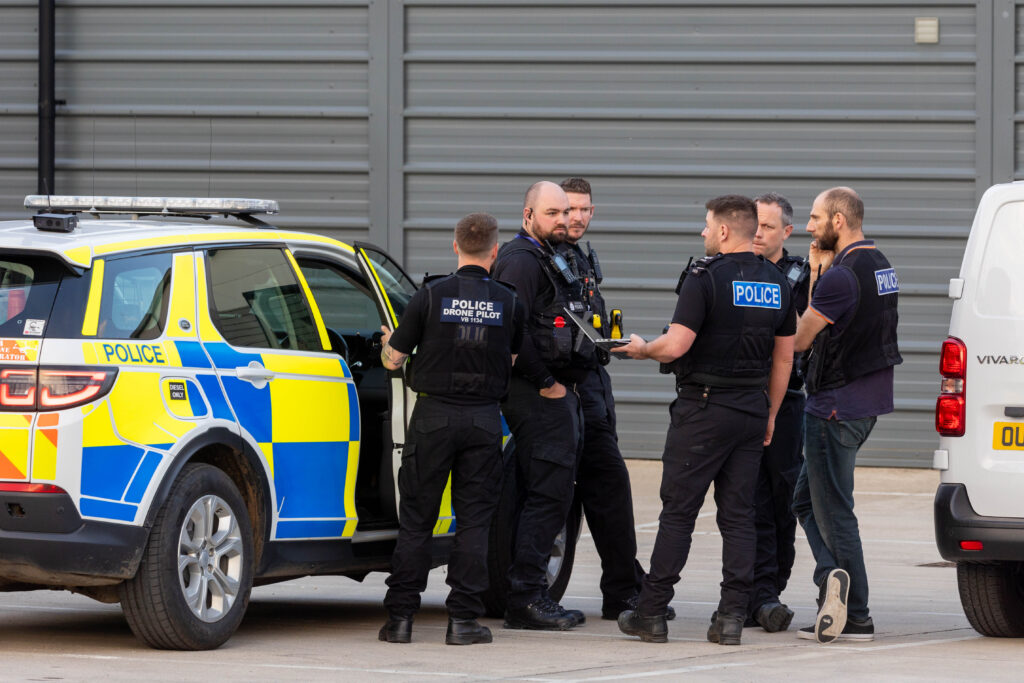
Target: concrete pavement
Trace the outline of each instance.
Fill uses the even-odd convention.
[[[316,577],[255,589],[247,616],[236,636],[218,651],[195,653],[161,652],[142,647],[131,635],[116,605],[105,605],[64,592],[0,593],[0,680],[186,680],[235,681],[272,680],[461,680],[597,681],[622,679],[713,681],[892,680],[905,681],[1020,680],[1024,675],[1024,641],[982,638],[970,628],[960,608],[954,568],[942,562],[934,546],[930,503],[939,478],[933,471],[862,468],[857,471],[856,498],[871,587],[870,603],[878,634],[874,642],[822,645],[797,638],[794,630],[813,622],[816,591],[810,581],[812,562],[804,538],[797,537],[797,560],[791,584],[783,598],[797,613],[790,631],[773,634],[748,627],[740,647],[725,647],[705,642],[708,619],[717,604],[721,546],[710,496],[698,519],[691,556],[673,602],[679,617],[671,623],[668,644],[647,644],[620,634],[614,622],[600,620],[599,563],[585,529],[574,573],[563,604],[586,611],[587,625],[568,632],[505,631],[498,620],[485,620],[494,632],[494,644],[465,647],[445,647],[444,568],[434,570],[410,646],[380,643],[375,636],[383,618],[384,575],[374,574],[361,584],[341,577]],[[646,567],[657,528],[660,462],[630,460],[641,561]]]

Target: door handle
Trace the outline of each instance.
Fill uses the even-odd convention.
[[[266,369],[262,364],[257,361],[252,361],[245,367],[237,367],[235,370],[238,378],[252,383],[256,389],[261,389],[266,386],[267,382],[275,377],[275,373]]]

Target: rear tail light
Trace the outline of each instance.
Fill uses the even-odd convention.
[[[77,368],[43,368],[39,369],[5,368],[0,370],[0,410],[15,411],[35,411],[60,410],[84,404],[105,395],[111,389],[117,374],[117,369]]]
[[[65,490],[53,484],[23,483],[12,483],[0,482],[0,492],[27,493],[62,494],[66,494]]]
[[[966,404],[966,373],[967,353],[966,346],[963,341],[954,337],[949,337],[943,342],[940,357],[940,394],[936,402],[935,415],[935,426],[938,433],[943,436],[963,436],[965,432]]]
[[[34,410],[36,398],[37,384],[37,373],[35,369],[17,369],[9,368],[0,370],[0,406],[15,409]]]

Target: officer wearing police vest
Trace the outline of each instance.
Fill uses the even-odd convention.
[[[636,559],[637,547],[629,474],[618,446],[615,406],[610,377],[604,367],[610,360],[607,352],[597,348],[592,358],[580,359],[580,369],[585,370],[577,384],[583,415],[583,445],[576,477],[576,499],[580,502],[601,563],[602,618],[614,620],[624,610],[635,608],[644,572]],[[563,180],[561,185],[571,202],[567,241],[560,247],[583,285],[584,299],[587,309],[582,319],[593,323],[601,336],[609,337],[611,325],[600,285],[602,278],[599,261],[588,240],[586,252],[580,246],[594,214],[591,185],[586,179],[576,177]],[[674,609],[668,607],[668,619],[675,617]]]
[[[491,279],[488,272],[497,255],[498,224],[493,217],[483,212],[466,216],[456,225],[454,247],[460,268],[452,275],[429,278],[411,299],[394,334],[384,327],[382,359],[386,368],[396,371],[415,348],[407,382],[419,395],[411,419],[398,478],[400,496],[399,533],[384,603],[389,617],[379,634],[380,641],[410,643],[413,617],[420,605],[420,595],[426,586],[432,558],[431,541],[444,490],[451,475],[453,509],[458,524],[446,581],[451,588],[446,604],[449,615],[446,643],[454,646],[492,641],[490,630],[476,621],[485,611],[480,595],[489,587],[486,563],[489,526],[500,495],[502,473],[500,400],[506,395],[512,364],[522,340],[522,313],[513,290]]]
[[[593,344],[568,320],[564,308],[583,312],[581,284],[554,246],[566,240],[569,202],[565,192],[556,184],[542,180],[529,188],[524,198],[522,231],[500,248],[493,276],[514,285],[527,317],[523,343],[514,367],[508,398],[501,408],[515,439],[516,475],[520,505],[517,531],[513,544],[505,628],[566,630],[584,622],[582,611],[566,610],[549,596],[546,578],[548,560],[556,537],[564,524],[572,502],[576,463],[581,437],[580,403],[574,388],[579,378],[576,360],[593,357]]]
[[[757,545],[753,587],[746,626],[760,626],[768,632],[782,631],[789,628],[794,612],[779,600],[788,583],[795,558],[795,534],[797,523],[791,508],[796,481],[803,461],[803,414],[804,408],[803,379],[794,366],[785,396],[776,418],[773,439],[765,448],[760,468],[755,497]],[[758,228],[753,242],[754,252],[777,266],[791,287],[795,312],[800,316],[807,308],[810,267],[807,260],[786,250],[783,245],[792,233],[793,207],[783,195],[771,192],[755,197],[758,213]]]
[[[807,228],[813,239],[809,252],[812,298],[798,326],[795,343],[798,350],[811,349],[805,381],[808,395],[805,410],[805,460],[794,492],[793,509],[804,531],[816,563],[813,578],[818,588],[818,613],[814,624],[801,629],[797,636],[825,643],[841,640],[871,641],[875,630],[868,606],[868,581],[854,503],[854,471],[858,450],[868,438],[879,415],[893,412],[894,366],[902,362],[897,340],[899,284],[896,271],[872,240],[866,240],[863,232],[864,202],[850,187],[834,187],[819,194],[813,203]]]
[[[751,199],[737,195],[727,195],[708,200],[704,238],[706,257],[693,264],[680,286],[676,309],[668,332],[650,342],[631,334],[629,345],[613,350],[637,358],[650,358],[675,365],[677,398],[670,407],[671,421],[664,450],[661,495],[663,506],[648,575],[644,579],[636,610],[623,611],[618,620],[620,630],[648,642],[667,642],[666,610],[688,556],[695,521],[710,485],[714,482],[718,526],[723,538],[723,576],[720,601],[707,632],[707,640],[724,645],[739,645],[752,585],[755,549],[754,492],[763,446],[771,442],[775,417],[784,397],[793,363],[793,336],[796,324],[789,285],[777,268],[751,251],[757,227],[757,209]]]

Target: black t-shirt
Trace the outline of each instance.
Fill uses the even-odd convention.
[[[680,324],[695,332],[699,337],[701,329],[712,309],[714,301],[714,291],[711,273],[704,273],[699,276],[691,275],[687,276],[681,288],[671,323]],[[757,415],[767,415],[768,411],[767,395],[761,389],[731,388],[712,388],[708,398],[708,402],[732,407],[738,410]],[[775,329],[775,337],[794,335],[796,330],[796,315],[793,304],[780,316]],[[702,400],[703,388],[696,386],[683,386],[678,389],[678,397],[689,400]],[[736,260],[742,262],[756,262],[759,258],[750,251],[730,254],[724,254],[723,258]]]

